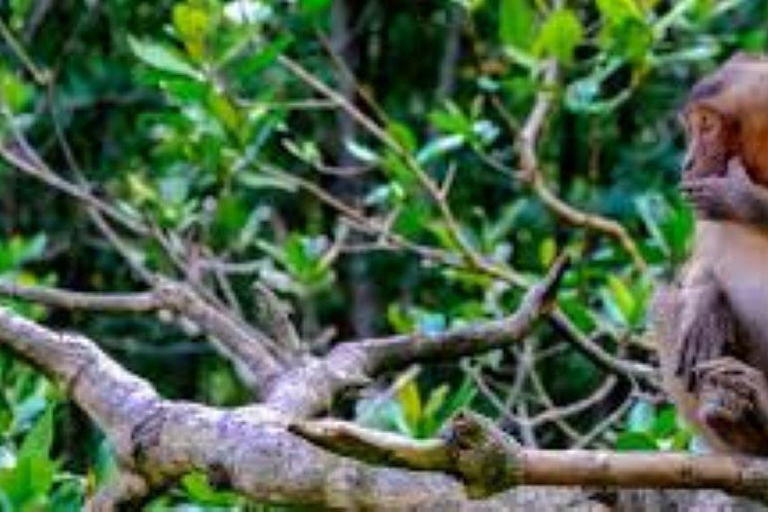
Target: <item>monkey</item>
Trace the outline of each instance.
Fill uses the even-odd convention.
[[[683,165],[682,190],[696,211],[696,229],[693,249],[678,287],[660,287],[654,300],[652,316],[659,343],[659,352],[664,385],[682,413],[695,425],[714,451],[761,455],[768,454],[768,246],[768,58],[738,54],[694,86],[686,102],[682,115],[687,134],[688,150]]]

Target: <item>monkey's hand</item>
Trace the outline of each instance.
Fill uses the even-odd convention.
[[[695,369],[700,378],[699,407],[697,413],[701,421],[711,428],[730,445],[743,453],[762,454],[768,449],[768,382],[763,372],[737,359],[730,357],[724,357],[703,363]]]
[[[689,392],[696,391],[698,376],[696,369],[704,363],[724,356],[727,347],[736,343],[736,322],[728,301],[716,283],[712,282],[683,290],[685,303],[677,347],[677,363],[675,367],[675,373],[683,382]]]
[[[753,182],[739,159],[735,158],[729,161],[728,169],[724,176],[711,176],[700,178],[686,178],[681,185],[681,190],[689,201],[700,218],[712,220],[726,220],[739,221],[768,226],[768,190]]]

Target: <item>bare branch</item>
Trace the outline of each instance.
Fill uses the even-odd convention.
[[[545,278],[526,293],[517,311],[506,318],[429,335],[418,333],[339,344],[326,356],[290,371],[280,377],[266,398],[268,404],[282,411],[295,415],[312,416],[326,409],[338,393],[357,386],[367,385],[373,377],[383,372],[397,370],[421,361],[454,360],[464,356],[485,352],[505,346],[524,337],[542,314],[549,308],[560,280],[568,263],[567,257],[561,257],[554,264]]]
[[[152,292],[130,293],[112,293],[108,294],[79,292],[45,287],[32,287],[9,283],[0,282],[0,295],[12,298],[17,298],[42,304],[48,306],[66,309],[79,310],[128,312],[137,313],[151,311],[157,309],[161,306],[158,295]]]
[[[70,309],[84,309],[96,311],[129,312],[144,312],[166,308],[192,321],[204,332],[212,336],[220,351],[235,363],[242,378],[254,390],[263,390],[283,369],[280,350],[273,341],[258,331],[244,329],[239,322],[199,297],[189,286],[162,278],[151,292],[115,294],[84,293],[52,288],[32,287],[0,283],[0,294],[37,302],[45,305]]]
[[[255,281],[252,287],[257,309],[257,319],[259,327],[263,329],[272,339],[281,344],[295,354],[301,353],[302,347],[301,340],[295,328],[288,315],[287,309],[277,296],[269,288],[259,281]]]
[[[534,190],[541,201],[555,214],[570,224],[601,232],[617,240],[630,256],[639,271],[647,274],[648,266],[634,241],[622,225],[615,221],[598,215],[583,212],[568,204],[554,194],[547,185],[542,174],[537,155],[537,147],[539,138],[549,114],[554,100],[554,88],[557,84],[558,70],[556,62],[552,61],[545,65],[543,87],[519,135],[519,160],[522,178],[533,185]]]
[[[522,485],[615,487],[620,488],[717,488],[737,495],[762,496],[768,479],[768,461],[756,458],[717,456],[699,456],[677,453],[621,453],[577,450],[557,451],[553,450],[525,449],[496,428],[491,421],[474,414],[462,413],[454,418],[439,439],[420,441],[368,430],[353,424],[332,420],[321,420],[297,423],[291,426],[291,430],[329,450],[377,464],[384,464],[419,470],[438,470],[459,476],[466,486],[470,497],[484,497],[514,486]]]

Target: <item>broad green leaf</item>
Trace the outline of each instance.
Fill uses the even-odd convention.
[[[646,433],[640,432],[623,432],[617,437],[616,444],[616,449],[620,451],[657,451],[658,447],[657,444],[651,436]]]
[[[535,33],[536,14],[534,10],[530,5],[528,0],[502,0],[500,4],[499,21],[499,36],[503,44],[526,49],[530,47]]]
[[[200,80],[202,79],[202,74],[198,71],[173,49],[161,44],[149,41],[145,41],[129,36],[128,39],[129,46],[134,55],[148,65],[152,67],[169,73],[183,75]]]
[[[534,48],[538,54],[555,57],[562,62],[568,63],[572,61],[575,48],[581,43],[584,37],[584,31],[581,22],[572,10],[566,8],[562,8],[551,13],[545,22],[534,44]]]

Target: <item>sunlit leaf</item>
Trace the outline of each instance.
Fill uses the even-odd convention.
[[[535,32],[536,24],[536,13],[527,0],[501,0],[499,8],[499,35],[502,42],[506,45],[519,47],[524,49],[529,47],[532,43]]]
[[[642,400],[638,400],[631,408],[627,420],[628,430],[632,432],[645,432],[650,431],[655,420],[655,409],[653,405],[646,401]]]
[[[352,139],[346,139],[344,143],[346,150],[356,159],[363,163],[372,164],[376,163],[379,159],[379,157],[374,150],[371,149]]]
[[[422,416],[422,404],[418,386],[415,380],[412,378],[398,387],[397,392],[398,399],[401,406],[407,423],[412,431],[417,431],[419,422]]]
[[[572,9],[560,8],[549,15],[545,22],[535,42],[534,47],[537,53],[554,57],[563,62],[568,63],[572,61],[575,48],[581,43],[584,37],[584,30],[580,21]]]
[[[425,164],[441,156],[451,152],[459,148],[464,145],[465,140],[462,135],[450,135],[448,136],[435,138],[422,148],[416,155],[416,160],[421,164]]]
[[[140,40],[129,35],[128,40],[129,46],[136,57],[145,63],[157,69],[170,73],[183,75],[197,79],[202,79],[202,75],[180,55],[170,47],[155,42]]]
[[[610,275],[608,278],[608,284],[613,299],[620,310],[625,323],[630,324],[637,307],[637,302],[630,288],[621,279],[614,275]]]

